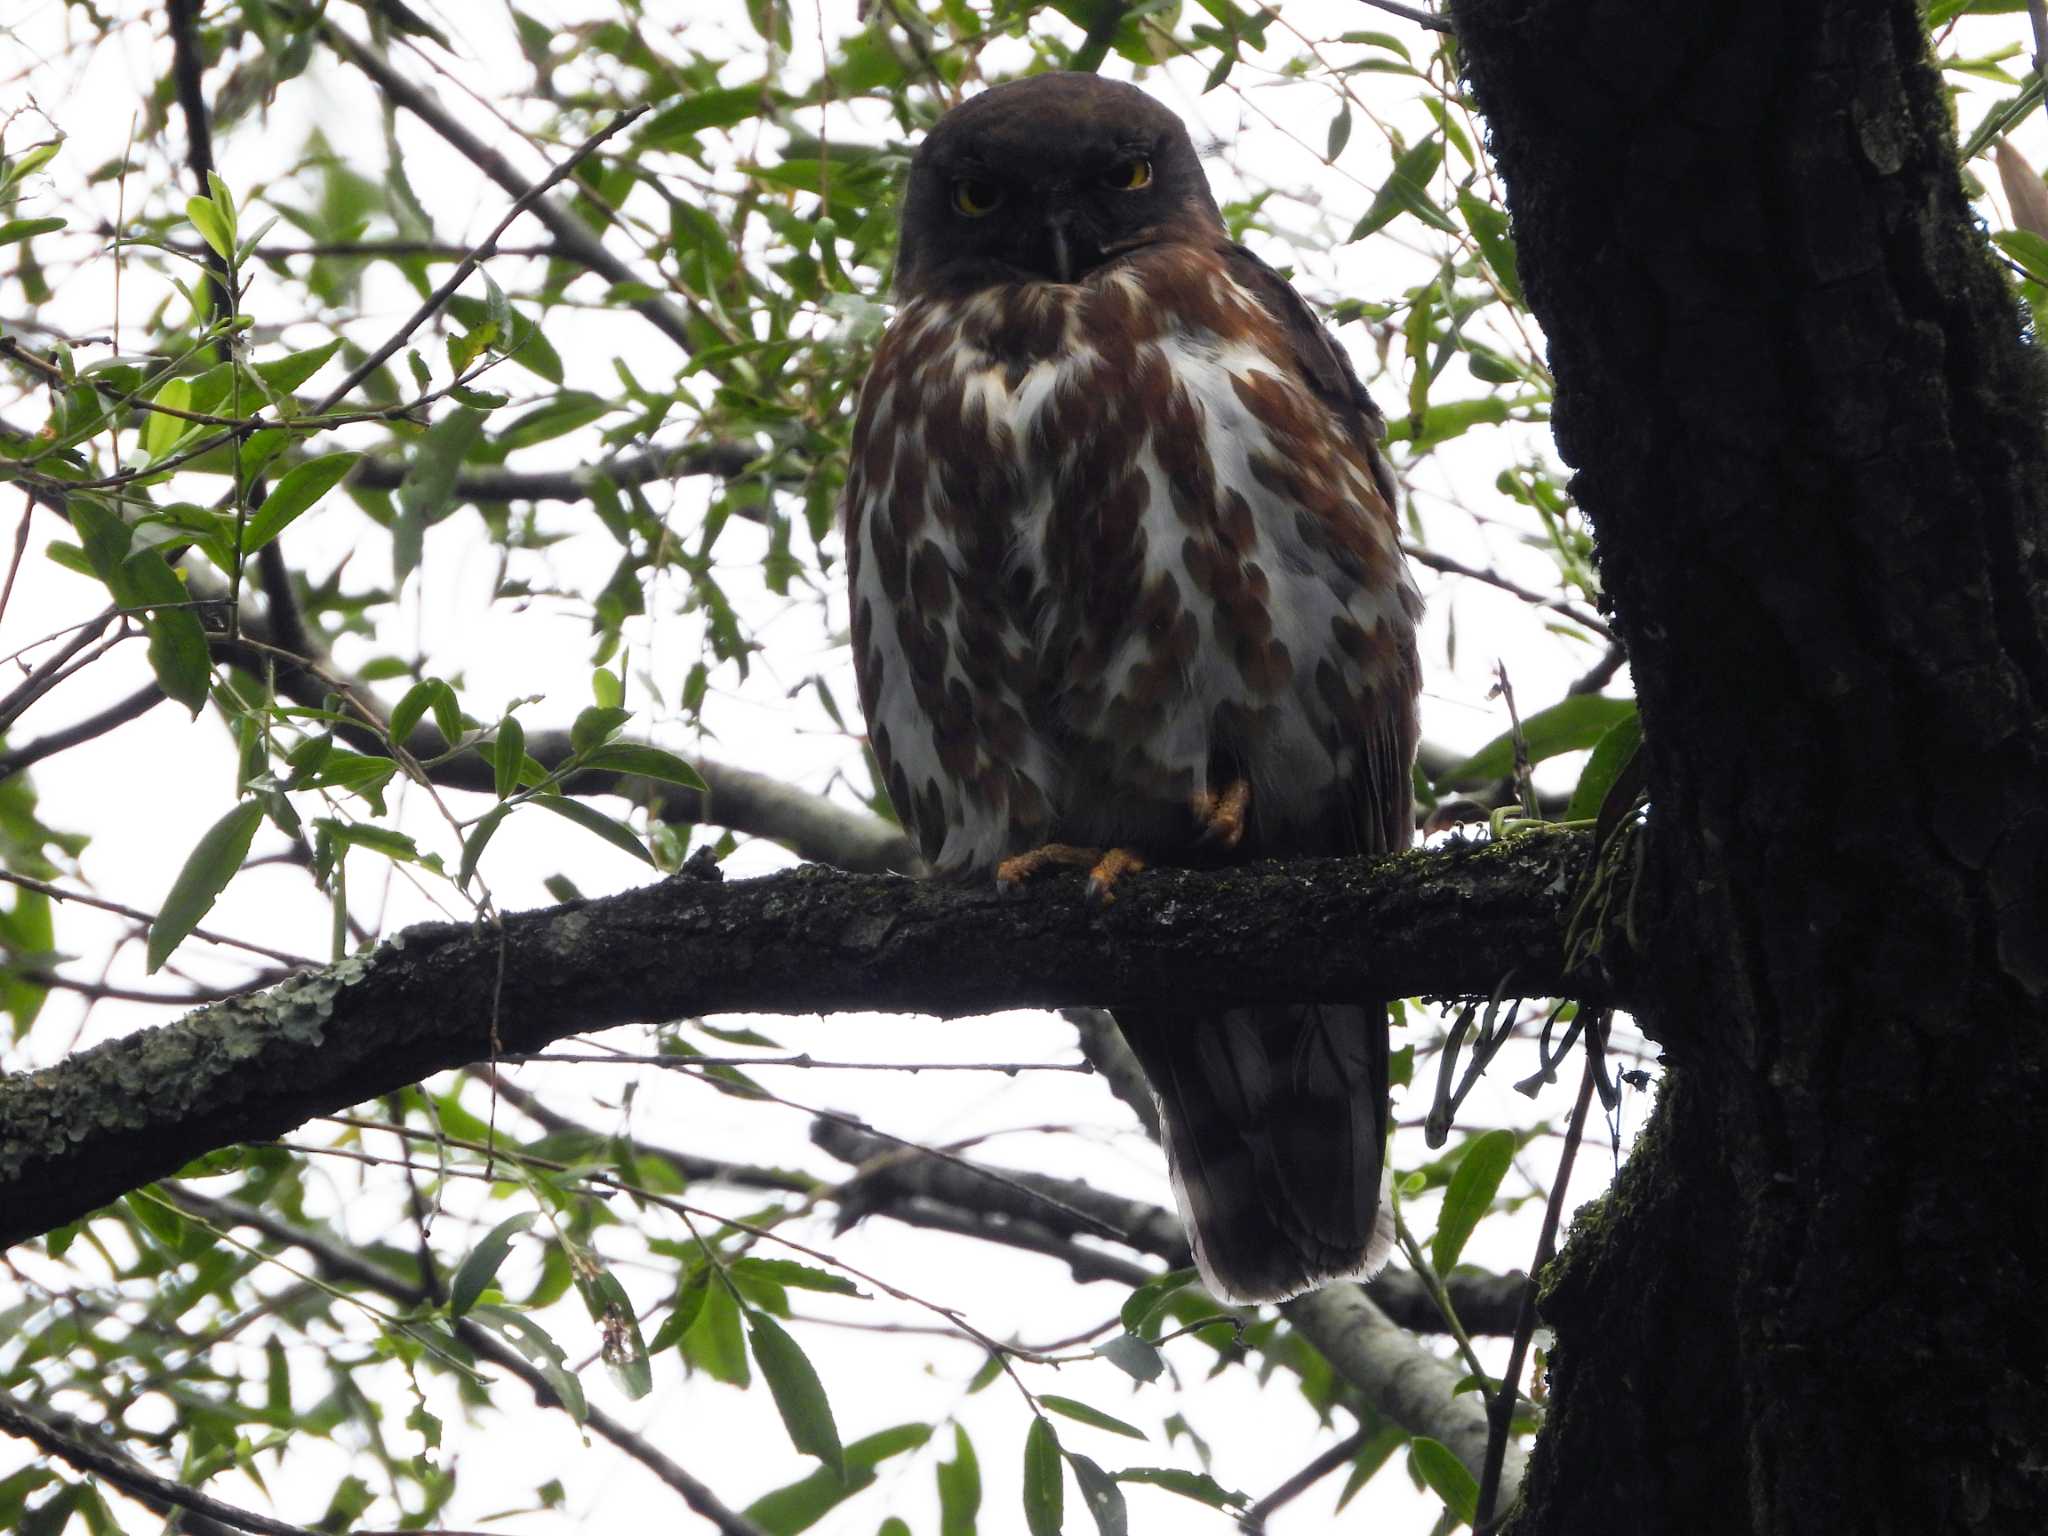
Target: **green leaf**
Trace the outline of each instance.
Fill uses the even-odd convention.
[[[244,861],[263,812],[260,803],[250,799],[235,806],[204,834],[186,861],[151,926],[147,943],[147,970],[154,974],[204,917]]]
[[[594,705],[581,710],[571,726],[571,749],[579,754],[586,753],[602,744],[631,717],[630,712],[622,708]]]
[[[347,473],[363,455],[345,452],[318,457],[294,467],[279,479],[245,525],[243,540],[244,553],[254,553],[276,538],[289,524],[325,496]]]
[[[1443,160],[1443,141],[1433,134],[1398,157],[1370,207],[1347,238],[1355,243],[1382,228],[1403,212],[1410,213],[1428,224],[1447,233],[1458,233],[1457,225],[1436,207],[1427,187]]]
[[[1115,1479],[1089,1457],[1069,1453],[1066,1459],[1084,1496],[1084,1500],[1101,1536],[1128,1536],[1129,1521],[1126,1501]]]
[[[798,1344],[772,1317],[760,1312],[749,1312],[747,1324],[754,1355],[794,1445],[798,1450],[813,1455],[843,1478],[845,1464],[838,1430],[819,1376]]]
[[[1566,819],[1576,821],[1596,819],[1613,784],[1640,747],[1642,736],[1640,716],[1633,710],[1601,735],[1583,769],[1567,810]]]
[[[545,1330],[529,1316],[491,1303],[474,1306],[469,1315],[471,1320],[489,1327],[504,1336],[538,1368],[562,1405],[579,1425],[587,1418],[587,1403],[579,1381],[569,1366],[566,1354]]]
[[[1145,1326],[1169,1296],[1198,1279],[1198,1271],[1191,1267],[1169,1271],[1143,1283],[1134,1289],[1121,1308],[1120,1318],[1126,1330],[1143,1338]]]
[[[1532,764],[1563,753],[1593,747],[1606,732],[1636,709],[1635,701],[1590,694],[1570,697],[1523,720],[1523,732]],[[1508,776],[1515,770],[1512,734],[1503,734],[1435,780],[1438,789],[1469,790],[1481,788]]]
[[[391,714],[389,724],[389,737],[395,743],[403,747],[436,699],[434,695],[448,686],[438,679],[428,678],[415,683],[402,698]]]
[[[1156,1380],[1164,1372],[1164,1362],[1158,1350],[1152,1343],[1131,1333],[1122,1333],[1095,1347],[1094,1353],[1108,1361],[1140,1383]]]
[[[672,753],[647,745],[625,742],[611,742],[596,747],[584,757],[582,767],[637,775],[702,791],[708,788],[700,774],[689,764]]]
[[[13,243],[60,230],[66,227],[67,220],[60,216],[31,219],[11,220],[0,224],[0,246]]]
[[[726,1269],[737,1279],[750,1278],[770,1282],[778,1286],[866,1299],[867,1293],[862,1292],[851,1278],[819,1269],[791,1260],[745,1256],[730,1261]]]
[[[702,1308],[681,1341],[682,1352],[689,1361],[715,1379],[744,1388],[751,1380],[738,1305],[726,1284],[715,1281],[708,1288]]]
[[[156,390],[152,402],[165,410],[147,412],[143,430],[142,445],[145,453],[152,459],[161,458],[181,438],[191,431],[194,424],[165,412],[192,410],[192,383],[186,378],[179,377],[168,380]]]
[[[649,119],[636,133],[641,142],[661,148],[694,148],[695,135],[704,130],[731,127],[754,118],[789,98],[766,81],[748,86],[696,91]]]
[[[982,1492],[977,1458],[965,1427],[955,1423],[955,1458],[937,1463],[936,1474],[941,1516],[941,1536],[976,1536],[976,1518],[980,1508]]]
[[[1523,303],[1516,248],[1510,233],[1510,222],[1506,212],[1492,203],[1475,195],[1469,188],[1460,188],[1458,195],[1459,208],[1483,256],[1511,300],[1518,305]]]
[[[1411,1439],[1410,1457],[1417,1474],[1443,1501],[1452,1514],[1465,1523],[1473,1523],[1477,1514],[1478,1485],[1470,1472],[1447,1447],[1432,1438],[1418,1436]]]
[[[1056,1432],[1048,1418],[1034,1415],[1025,1444],[1022,1498],[1027,1527],[1032,1536],[1061,1536],[1064,1490],[1061,1452]]]
[[[525,756],[523,726],[515,716],[507,715],[500,723],[493,746],[494,789],[499,799],[504,800],[517,789]]]
[[[1148,1439],[1144,1432],[1129,1424],[1076,1400],[1051,1394],[1039,1394],[1038,1401],[1045,1408],[1081,1423],[1139,1440]]]
[[[1456,1263],[1469,1236],[1489,1208],[1511,1163],[1516,1146],[1515,1136],[1507,1130],[1493,1130],[1477,1138],[1467,1148],[1451,1178],[1431,1246],[1431,1260],[1439,1275],[1447,1274]]]
[[[147,655],[158,684],[167,697],[189,709],[195,718],[209,697],[211,674],[210,652],[204,627],[189,605],[191,595],[155,549],[143,549],[131,554],[121,565],[117,592],[126,606],[151,608],[145,626],[149,636]]]
[[[582,802],[562,795],[549,793],[534,795],[534,802],[596,834],[614,846],[652,866],[655,861],[643,842],[629,827]]]
[[[499,1268],[509,1254],[513,1238],[531,1227],[539,1216],[539,1211],[528,1211],[508,1218],[495,1226],[476,1246],[465,1259],[450,1283],[449,1315],[460,1318],[471,1310],[494,1279]]]
[[[743,1513],[769,1536],[792,1536],[810,1527],[842,1501],[875,1482],[875,1467],[882,1461],[924,1444],[931,1432],[929,1424],[915,1423],[896,1426],[845,1446],[846,1474],[844,1478],[823,1467],[796,1483],[768,1493],[748,1506]]]
[[[2048,238],[2029,230],[1995,231],[1991,237],[1994,243],[2026,271],[2035,282],[2048,285]]]
[[[464,408],[450,413],[432,426],[419,443],[397,495],[399,515],[393,536],[394,578],[400,585],[418,564],[424,530],[444,517],[453,500],[457,476],[464,460],[479,436],[485,418],[482,412]]]
[[[234,243],[227,221],[212,201],[204,197],[195,196],[188,199],[186,209],[188,218],[207,245],[224,261],[230,259],[233,253]]]
[[[566,391],[555,399],[521,415],[497,436],[498,447],[507,451],[523,448],[564,435],[601,418],[614,408],[611,401],[583,392]]]
[[[1157,1486],[1217,1509],[1236,1509],[1245,1507],[1250,1501],[1243,1493],[1225,1489],[1209,1475],[1170,1467],[1125,1468],[1116,1475],[1119,1482]]]

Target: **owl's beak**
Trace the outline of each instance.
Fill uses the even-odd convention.
[[[1073,250],[1067,227],[1070,217],[1065,214],[1056,214],[1047,221],[1054,269],[1058,282],[1071,283],[1074,275]]]

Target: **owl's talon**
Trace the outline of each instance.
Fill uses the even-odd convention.
[[[1238,778],[1231,781],[1220,794],[1205,790],[1195,791],[1190,797],[1190,807],[1201,828],[1198,841],[1206,845],[1215,845],[1225,850],[1235,849],[1245,834],[1252,789],[1247,779]]]
[[[1141,872],[1146,866],[1145,859],[1134,850],[1126,848],[1111,848],[1102,854],[1090,870],[1086,893],[1091,905],[1106,907],[1115,902],[1114,888],[1125,876]]]
[[[995,868],[995,881],[999,891],[1008,894],[1018,891],[1028,882],[1049,870],[1067,867],[1086,867],[1095,865],[1103,856],[1102,850],[1057,843],[1050,843],[1000,861]]]

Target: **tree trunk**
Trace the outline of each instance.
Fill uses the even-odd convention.
[[[2048,1502],[2048,913],[2048,391],[2019,306],[1970,221],[1943,98],[1910,0],[1457,0],[1453,15],[1510,193],[1524,283],[1553,348],[1558,447],[1572,465],[1640,691],[1652,800],[1642,894],[1641,1022],[1666,1048],[1671,1078],[1639,1152],[1614,1192],[1580,1223],[1547,1288],[1554,1401],[1516,1532],[1955,1532],[2033,1530]]]

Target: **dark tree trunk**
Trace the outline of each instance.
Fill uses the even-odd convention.
[[[1517,1533],[2033,1531],[2048,1506],[2048,768],[2048,393],[2018,305],[1971,224],[1944,104],[1910,0],[1456,0],[1454,16],[1509,190],[1527,291],[1553,348],[1559,449],[1573,465],[1641,695],[1651,781],[1641,1022],[1666,1048],[1672,1076],[1640,1152],[1614,1193],[1579,1225],[1548,1290],[1554,1400]]]

